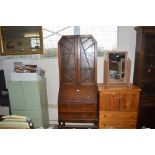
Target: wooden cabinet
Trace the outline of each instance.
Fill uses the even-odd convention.
[[[59,71],[60,79],[59,98],[58,105],[59,123],[59,127],[64,127],[66,123],[93,123],[95,127],[97,127],[98,117],[98,103],[97,94],[96,71],[96,61],[97,51],[96,42],[94,38],[90,35],[84,36],[74,35],[76,36],[64,36],[60,39],[59,44]]]
[[[103,86],[99,85],[99,128],[136,128],[137,118],[138,109],[139,101],[139,97],[140,89],[137,87],[132,85],[128,86]]]
[[[135,59],[134,78],[133,83],[142,89],[142,91],[140,97],[139,117],[138,124],[138,128],[146,127],[149,128],[155,128],[155,123],[154,119],[155,115],[155,26],[140,26],[142,27],[137,27],[135,28],[137,33],[136,46]]]
[[[45,128],[49,126],[48,106],[47,100],[46,87],[46,82],[45,77],[44,79],[37,81],[9,81],[8,84],[9,94],[11,110],[12,114],[17,115],[21,115],[26,116],[32,119],[35,128],[43,127]]]

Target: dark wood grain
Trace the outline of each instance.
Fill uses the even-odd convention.
[[[155,120],[154,122],[155,114],[155,26],[140,26],[142,27],[137,27],[135,28],[137,33],[136,44],[135,61],[134,76],[133,83],[143,89],[142,90],[140,97],[140,100],[138,122],[138,128],[146,127],[155,128]]]
[[[81,35],[83,36],[75,35],[69,36],[64,36],[60,39],[58,47],[59,47],[59,70],[60,84],[58,100],[59,127],[64,128],[66,122],[72,123],[76,122],[85,123],[94,123],[94,127],[97,127],[98,121],[98,97],[96,72],[97,67],[96,63],[97,47],[95,39],[90,35]]]

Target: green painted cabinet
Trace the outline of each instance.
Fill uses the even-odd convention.
[[[17,115],[23,115],[28,117],[31,118],[34,123],[35,128],[43,127],[46,128],[49,126],[49,122],[48,107],[47,98],[46,83],[46,79],[44,78],[40,79],[42,80],[34,81],[9,81],[8,83],[8,87],[9,93],[10,103],[12,114]]]

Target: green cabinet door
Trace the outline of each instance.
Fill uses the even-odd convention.
[[[40,81],[35,81],[37,82],[25,82],[23,86],[24,96],[25,106],[25,110],[32,110],[30,111],[35,110],[40,110],[41,106],[41,102],[40,93],[41,93],[40,86]]]
[[[8,85],[9,92],[9,96],[11,104],[10,107],[11,105],[11,110],[21,110],[25,109],[24,93],[23,92],[23,84],[20,82],[9,82]]]
[[[34,124],[35,128],[42,127],[48,128],[49,124],[48,105],[47,101],[46,84],[46,80],[44,77],[42,80],[34,81],[23,81],[25,82],[17,81],[9,81],[8,83],[9,95],[11,108],[12,114],[17,115],[22,115],[31,118]]]

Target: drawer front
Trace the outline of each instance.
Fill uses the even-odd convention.
[[[106,121],[106,123],[102,121],[99,121],[99,128],[102,129],[102,128],[107,129],[135,129],[136,127],[136,121],[126,122],[119,122],[117,123],[118,122],[113,123],[115,122],[111,123],[107,123]]]
[[[89,112],[93,112],[97,111],[97,104],[95,103],[67,103],[63,104],[59,104],[59,111],[62,112],[74,112],[72,111],[77,112],[86,112],[84,111]]]
[[[99,114],[99,128],[121,128],[119,129],[128,128],[136,128],[137,116],[137,112],[112,112],[100,111]]]
[[[83,102],[88,103],[97,102],[97,90],[96,86],[92,85],[78,86],[72,85],[68,86],[70,85],[66,86],[60,86],[59,93],[59,100],[63,102]]]
[[[99,114],[99,118],[100,120],[109,121],[126,121],[137,120],[137,112],[114,112],[116,111],[112,112],[100,111]]]
[[[86,119],[84,120],[96,119],[97,118],[97,114],[94,112],[59,112],[59,117],[60,119],[69,120],[81,120]]]

